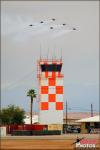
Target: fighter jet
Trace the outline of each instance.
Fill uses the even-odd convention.
[[[57,19],[53,18],[52,17],[52,21],[55,21]]]
[[[50,29],[53,29],[53,27],[50,27]]]
[[[44,23],[42,20],[40,23]]]
[[[31,23],[29,26],[33,26]]]
[[[73,30],[76,30],[76,28],[73,28]]]

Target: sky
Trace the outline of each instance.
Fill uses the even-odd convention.
[[[40,57],[41,52],[41,57],[46,58],[60,58],[62,53],[63,66],[62,71],[64,75],[64,101],[68,101],[68,111],[90,111],[90,105],[93,104],[94,111],[98,111],[99,107],[99,43],[99,1],[41,1],[14,1],[2,1],[1,4],[1,106],[5,107],[10,104],[14,104],[19,106],[23,108],[27,111],[31,110],[30,109],[30,99],[27,95],[27,91],[32,88],[35,88],[38,94],[37,64],[37,61]],[[37,98],[34,102],[33,110],[38,113],[38,106],[39,100],[37,95]],[[58,26],[65,22],[68,26],[68,29],[61,27]],[[40,21],[46,21],[48,25],[43,26],[39,25]],[[55,31],[50,31],[49,26],[53,25],[55,27]],[[69,28],[73,27],[77,28],[77,31],[70,31]],[[49,21],[53,18],[56,19],[54,23]],[[30,24],[35,24],[35,28],[28,25]]]

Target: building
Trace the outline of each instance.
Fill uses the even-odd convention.
[[[30,115],[26,114],[24,120],[24,124],[30,124]],[[36,115],[34,114],[32,118],[32,123],[34,124],[38,124],[38,115]]]
[[[76,122],[79,120],[85,118],[91,117],[91,112],[68,112],[67,115],[67,121],[66,120],[66,116],[65,112],[64,115],[63,121],[65,125],[66,123],[67,122],[67,124],[72,126],[79,127],[81,126],[81,122]],[[100,113],[94,112],[93,114],[94,116],[99,114]]]
[[[88,118],[92,115],[91,114],[90,112],[68,112],[67,117],[67,124],[73,126],[80,127],[81,126],[81,122],[76,122],[79,120],[84,118]],[[37,124],[35,123],[39,124],[39,114],[37,113],[33,113],[33,125],[34,123]],[[25,124],[30,124],[30,112],[26,112],[24,122],[25,120]],[[66,124],[66,115],[64,112],[63,117],[63,124]],[[95,117],[96,116],[100,114],[96,112],[95,112],[93,113]]]
[[[39,96],[40,102],[39,107],[40,105],[39,119],[39,123],[42,124],[49,124],[47,125],[54,124],[63,124],[63,75],[61,74],[62,64],[62,60],[51,60],[45,59],[47,60],[41,60],[41,58],[38,62],[38,71],[39,89]]]
[[[86,118],[78,120],[78,121],[76,122],[81,123],[81,133],[100,133],[100,117],[98,114],[97,116],[91,117]]]

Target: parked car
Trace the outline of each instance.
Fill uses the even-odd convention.
[[[79,128],[69,125],[65,126],[64,127],[64,133],[80,133],[80,128]]]
[[[72,132],[73,133],[80,133],[80,128],[73,127],[71,128]]]

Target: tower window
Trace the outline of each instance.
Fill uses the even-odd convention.
[[[41,65],[41,71],[43,72],[47,71],[52,72],[53,71],[57,72],[61,72],[62,64],[45,64]]]

